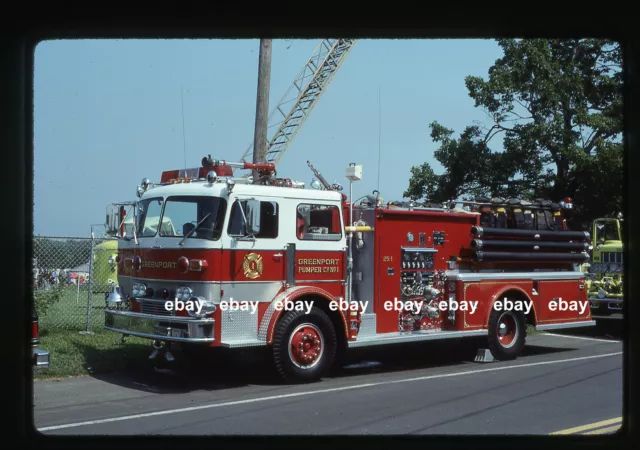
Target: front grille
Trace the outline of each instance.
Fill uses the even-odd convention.
[[[623,262],[623,253],[621,252],[602,252],[601,256],[602,260],[600,260],[604,263],[615,263],[622,264]]]
[[[166,310],[165,305],[166,300],[157,300],[143,299],[139,300],[140,308],[140,312],[146,314],[162,316],[175,316],[175,310]]]

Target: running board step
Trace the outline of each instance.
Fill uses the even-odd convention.
[[[349,348],[355,347],[380,345],[389,344],[393,344],[403,342],[413,342],[431,340],[437,340],[459,338],[478,336],[486,336],[488,332],[485,330],[459,331],[421,331],[403,332],[394,332],[362,337],[355,341],[348,341]]]

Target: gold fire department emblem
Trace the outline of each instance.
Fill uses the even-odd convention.
[[[263,267],[263,263],[262,256],[255,253],[250,253],[245,256],[243,263],[243,267],[244,275],[248,278],[253,279],[258,278],[262,275]]]

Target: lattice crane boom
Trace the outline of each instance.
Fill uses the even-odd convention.
[[[278,104],[272,111],[268,119],[268,134],[270,129],[277,128],[275,132],[268,142],[265,162],[277,164],[288,148],[340,67],[357,40],[353,39],[325,39],[318,45],[309,59]],[[253,144],[251,144],[242,157],[243,162],[249,156],[253,154]],[[295,102],[290,111],[286,112],[286,105]]]

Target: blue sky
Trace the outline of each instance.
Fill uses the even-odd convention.
[[[236,161],[253,141],[255,117],[259,40],[80,40],[43,42],[35,49],[34,98],[34,234],[50,236],[90,236],[90,225],[103,223],[106,205],[113,201],[134,200],[136,187],[145,176],[157,182],[163,170],[184,168],[181,86],[184,90],[184,113],[187,167],[198,167],[203,156]],[[347,187],[343,171],[352,161],[363,165],[363,180],[354,184],[354,198],[378,188],[378,95],[381,91],[381,173],[379,189],[385,200],[400,200],[409,180],[411,166],[430,161],[438,174],[443,169],[431,156],[438,146],[430,140],[428,123],[436,120],[458,134],[475,120],[489,124],[486,114],[474,106],[463,83],[466,75],[487,76],[487,70],[501,54],[499,46],[492,40],[359,40],[277,167],[278,174],[309,183],[314,176],[305,162],[309,159],[330,183],[336,180]],[[273,41],[269,111],[277,104],[318,44],[319,40]]]

